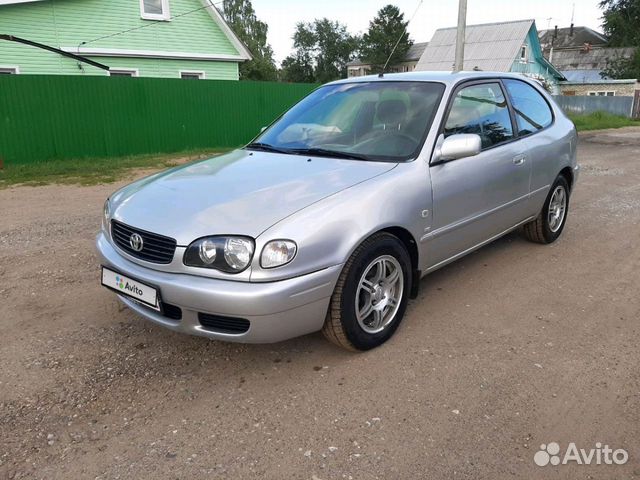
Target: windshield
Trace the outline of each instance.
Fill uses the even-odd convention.
[[[376,81],[378,82],[340,84],[321,87],[308,96],[286,113],[246,148],[261,148],[290,153],[331,156],[334,152],[338,157],[385,161],[402,161],[415,158],[426,137],[444,90],[444,85],[437,83]]]

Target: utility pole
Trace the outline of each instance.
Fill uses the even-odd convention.
[[[462,71],[464,67],[464,48],[465,38],[466,22],[467,0],[459,0],[459,6],[458,19],[456,43],[455,58],[454,71]]]

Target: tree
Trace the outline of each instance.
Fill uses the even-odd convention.
[[[315,83],[313,60],[308,54],[297,52],[292,55],[285,58],[282,63],[281,72],[281,80],[288,82],[307,83]]]
[[[277,80],[277,71],[273,57],[273,50],[267,42],[268,25],[257,19],[250,0],[223,0],[223,16],[231,28],[252,54],[253,59],[240,64],[240,78],[250,80]]]
[[[363,59],[372,65],[372,71],[375,73],[381,72],[390,55],[389,66],[403,62],[406,55],[413,42],[409,37],[407,30],[408,22],[404,20],[404,15],[395,5],[387,5],[377,12],[377,16],[370,22],[368,31],[364,35],[362,39],[361,54]],[[398,41],[399,38],[400,40],[396,49],[391,56],[394,47]]]
[[[331,21],[324,17],[323,19],[314,21],[313,28],[315,34],[316,48],[316,62],[315,77],[317,82],[324,83],[341,78],[346,77],[347,69],[347,63],[355,58],[355,54],[359,45],[359,39],[349,34],[345,26],[336,21]]]
[[[346,76],[346,64],[355,57],[359,43],[359,38],[349,34],[345,26],[336,21],[323,18],[310,23],[300,22],[296,25],[296,30],[293,37],[295,51],[282,62],[282,77],[284,81],[301,82],[318,82],[323,83],[341,78]]]
[[[604,9],[603,16],[603,26],[604,32],[609,38],[609,45],[613,47],[617,47],[640,46],[640,0],[601,0],[600,7]]]
[[[603,78],[616,79],[640,79],[640,48],[638,48],[631,57],[619,56],[615,56],[607,60],[606,68],[602,71],[601,75]]]
[[[293,36],[295,52],[283,60],[281,74],[282,80],[290,82],[309,83],[315,82],[314,60],[315,54],[315,32],[311,29],[309,24],[302,22],[298,22]]]
[[[640,78],[640,0],[602,0],[599,5],[604,9],[603,16],[603,26],[604,32],[609,38],[609,45],[613,47],[638,47],[634,55],[628,58],[624,57],[617,57],[610,59],[607,63],[607,67],[603,72],[603,76],[610,78]]]

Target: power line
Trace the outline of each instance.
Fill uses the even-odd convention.
[[[157,25],[159,23],[165,23],[167,20],[154,20],[149,23],[136,27],[125,30],[115,33],[103,36],[90,40],[81,42],[78,46],[78,48],[83,45],[118,36],[122,35],[149,27]],[[207,2],[207,5],[173,16],[169,18],[169,21],[177,19],[188,15],[211,7],[215,8],[215,6],[224,2],[224,0],[220,0],[216,2]]]

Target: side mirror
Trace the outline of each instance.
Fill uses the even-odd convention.
[[[438,139],[432,163],[447,161],[474,156],[481,152],[482,146],[481,137],[476,134],[456,134],[445,138],[442,136]]]

